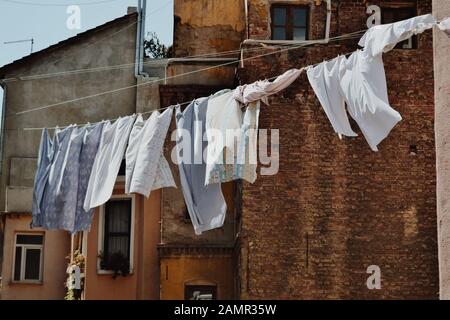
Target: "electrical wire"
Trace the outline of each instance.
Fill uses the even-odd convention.
[[[1,1],[9,3],[22,5],[39,6],[47,7],[54,6],[60,6],[58,7],[74,5],[83,6],[94,5],[107,3],[116,2],[120,0],[104,0],[94,1],[79,3],[69,3],[65,4],[59,3],[53,3],[35,2],[31,2],[16,0],[0,0]]]
[[[6,78],[1,80],[5,83],[16,81],[23,81],[40,79],[53,77],[70,75],[84,73],[88,73],[92,72],[113,70],[131,67],[134,67],[136,63],[134,61],[133,63],[114,65],[105,66],[92,68],[87,68],[74,70],[62,71],[54,73],[48,73]],[[294,46],[292,45],[271,45],[266,48],[263,47],[238,49],[213,53],[195,55],[180,57],[176,58],[191,59],[213,57],[227,56],[233,54],[238,54],[242,52],[247,52],[260,51],[265,49],[276,48],[284,48],[288,46]],[[142,63],[145,65],[155,65],[159,63],[154,60]],[[367,30],[361,30],[356,32],[347,34],[346,35],[361,34]]]
[[[86,49],[92,46],[105,41],[126,30],[137,24],[139,22],[143,20],[143,18],[142,17],[120,29],[98,40],[81,46],[82,49]],[[20,78],[25,77],[33,77],[36,75],[23,76],[17,75],[9,78],[1,79],[3,82],[14,81],[23,80]],[[152,11],[147,13],[146,16],[149,16],[155,13],[156,13],[164,8],[174,0],[168,0],[163,5]],[[61,56],[61,57],[50,62],[54,64],[64,59],[69,57],[73,57],[76,53],[69,53],[71,54]],[[6,1],[4,0],[0,0],[1,1]],[[39,76],[41,75],[37,75],[35,76]]]
[[[139,86],[160,81],[165,79],[159,79],[156,81],[151,81],[117,89],[108,91],[85,97],[78,98],[67,101],[57,103],[50,105],[37,108],[16,113],[16,115],[32,112],[45,109],[56,106],[85,99],[90,98],[97,96],[120,91]],[[308,43],[306,44],[287,48],[277,51],[259,55],[243,59],[244,61],[247,60],[254,59],[294,49],[314,44],[312,43]],[[176,75],[169,78],[173,78],[203,71],[222,66],[231,64],[229,63],[224,63],[224,64],[207,68],[196,70],[192,72]],[[331,39],[330,37],[330,41],[333,40],[333,41],[352,38],[356,36],[350,37],[348,35],[344,35]],[[163,110],[172,106],[152,110],[146,113],[152,112],[158,110]],[[25,130],[38,130],[43,128],[22,128]],[[190,103],[188,102],[184,102],[179,105]],[[274,77],[266,80],[271,80],[277,77]],[[344,55],[352,54],[350,53]],[[315,64],[310,66],[317,65]]]
[[[196,70],[164,78],[140,83],[116,89],[111,90],[73,99],[55,103],[48,105],[34,108],[27,110],[21,111],[16,113],[16,115],[20,115],[28,113],[42,110],[66,104],[80,101],[104,95],[118,92],[133,88],[142,86],[180,77],[189,75],[194,74],[205,71],[234,64],[237,62],[235,61],[220,64],[209,67]],[[316,43],[307,43],[302,45],[286,48],[276,51],[241,59],[241,61],[245,61],[258,58],[275,54],[315,44]],[[349,38],[348,35],[344,35],[333,38],[328,39],[331,41],[341,40],[344,38]],[[323,40],[318,40],[318,43],[323,43]]]

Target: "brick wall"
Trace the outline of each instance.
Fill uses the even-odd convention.
[[[363,137],[338,139],[317,100],[304,74],[288,89],[270,99],[270,106],[261,107],[260,128],[280,128],[280,172],[274,176],[260,176],[255,184],[243,183],[242,190],[239,268],[239,293],[240,298],[261,299],[281,298],[294,299],[320,299],[348,298],[375,299],[412,298],[436,299],[438,295],[438,269],[436,235],[436,219],[433,74],[432,35],[429,31],[420,36],[417,50],[394,50],[384,56],[391,105],[402,114],[403,119],[380,145],[377,153],[371,151]],[[247,61],[240,71],[242,83],[276,75],[290,68],[312,64],[356,49],[355,41],[305,48]],[[380,1],[342,0],[333,4],[332,36],[364,29],[367,17],[365,7]],[[252,38],[271,38],[268,23],[268,1],[250,0],[250,29]],[[366,285],[368,265],[377,265],[381,268],[382,290],[368,290]],[[319,38],[324,19],[312,20],[312,38]],[[425,0],[418,5],[418,14],[431,13],[431,1]],[[324,11],[324,3],[315,12]]]

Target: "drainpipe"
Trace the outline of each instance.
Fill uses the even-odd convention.
[[[138,6],[137,10],[138,14],[137,21],[136,42],[135,65],[135,76],[137,79],[139,75],[140,65],[139,67],[140,62],[140,58],[141,36],[141,29],[142,9],[141,11],[142,5],[142,1],[138,0]]]
[[[143,70],[144,56],[145,55],[144,50],[145,29],[147,2],[147,0],[143,0],[142,4],[141,13],[140,38],[140,53],[139,70],[139,74],[142,75],[146,75],[148,74],[144,74]]]
[[[248,8],[248,0],[244,0],[245,12],[246,31],[246,39],[249,39],[249,25]]]
[[[143,71],[144,50],[145,28],[145,20],[147,0],[138,0],[138,9],[137,7],[138,13],[137,27],[136,36],[136,45],[135,68],[135,77],[137,78],[141,75],[147,75]]]
[[[329,43],[330,30],[331,20],[331,0],[325,0],[327,3],[327,15],[326,19],[325,38],[321,40],[262,40],[248,39],[243,42],[244,46],[246,44],[260,44],[277,45],[281,45],[304,44],[312,43],[321,44],[325,44]]]
[[[3,99],[0,112],[0,174],[2,173],[3,159],[4,136],[4,131],[5,133],[4,126],[4,117],[6,110],[6,102],[7,88],[6,83],[2,80],[0,80],[0,86],[3,90]]]

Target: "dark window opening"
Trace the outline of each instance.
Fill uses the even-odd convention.
[[[387,24],[396,22],[411,18],[417,16],[417,9],[412,6],[407,6],[403,7],[382,7],[381,12],[382,24]],[[417,35],[410,38],[398,43],[395,47],[395,49],[417,49]]]
[[[126,174],[126,162],[124,158],[121,162],[120,167],[118,174],[118,176],[125,176]]]
[[[308,30],[309,8],[307,7],[288,5],[273,5],[271,9],[272,27],[272,40],[308,40]]]
[[[103,245],[102,269],[107,270],[110,268],[111,258],[115,260],[122,258],[128,262],[130,258],[131,230],[132,199],[113,199],[105,204],[104,234]]]
[[[42,235],[21,234],[17,234],[16,239],[13,276],[14,281],[41,281],[41,274],[43,242],[44,236]]]
[[[213,285],[185,285],[185,300],[216,300],[217,298],[217,286]]]

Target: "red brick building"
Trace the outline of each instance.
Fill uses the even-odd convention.
[[[160,251],[167,256],[167,248],[201,259],[201,251],[192,252],[192,247],[215,247],[202,257],[224,254],[224,249],[234,247],[232,272],[234,276],[234,298],[251,299],[283,298],[288,299],[417,299],[437,299],[439,290],[436,221],[433,52],[431,31],[427,31],[384,55],[390,101],[392,106],[401,113],[403,119],[380,145],[379,152],[372,152],[363,137],[338,139],[304,74],[286,90],[270,99],[270,106],[262,106],[260,118],[260,129],[280,129],[280,162],[278,175],[259,177],[255,184],[235,182],[233,198],[235,215],[224,230],[218,230],[200,239],[193,238],[193,231],[184,227],[180,212],[178,221],[172,204],[179,195],[164,193],[162,220],[168,218],[173,227],[162,229],[163,244]],[[175,1],[175,53],[183,56],[243,48],[243,58],[276,51],[267,40],[308,40],[323,39],[326,33],[327,1],[298,0],[288,1],[260,0],[237,1],[231,12],[240,12],[236,17],[224,14],[216,1],[189,2]],[[357,49],[357,38],[351,40],[337,41],[295,49],[244,61],[234,79],[232,71],[237,65],[175,84],[185,86],[186,98],[194,92],[189,86],[210,84],[225,87],[275,76],[289,69],[310,65]],[[331,2],[330,38],[367,29],[368,6],[377,5],[381,10],[381,22],[385,23],[431,12],[431,0],[413,1],[342,0]],[[173,62],[168,69],[171,75],[202,67],[207,61]],[[381,274],[381,290],[367,288],[367,268],[372,265],[379,266]],[[208,5],[208,19],[186,18],[191,8]],[[170,103],[171,83],[160,90],[162,103]],[[215,38],[202,36],[206,32],[215,32]],[[244,11],[245,26],[230,21],[242,21]],[[177,101],[186,101],[178,94]],[[248,42],[245,38],[261,40]],[[179,29],[184,37],[177,37]],[[240,38],[243,44],[234,41]]]

